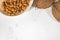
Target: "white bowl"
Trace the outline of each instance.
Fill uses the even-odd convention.
[[[27,10],[29,10],[33,3],[33,0],[30,0],[29,6],[27,7],[25,11],[20,14],[24,14],[22,13],[27,12]],[[1,0],[0,3],[0,11],[2,11],[2,13],[3,13],[1,5],[3,0]],[[18,15],[17,14],[17,16],[18,16]]]

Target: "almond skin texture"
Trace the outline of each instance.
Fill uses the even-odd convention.
[[[38,8],[44,9],[47,8],[53,4],[54,0],[35,0],[35,6]]]
[[[60,2],[56,2],[56,4],[55,2],[52,8],[52,13],[53,15],[57,20],[58,21],[60,22]]]

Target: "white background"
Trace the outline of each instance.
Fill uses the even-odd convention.
[[[0,11],[0,40],[60,40],[60,24],[55,18],[50,15],[50,13],[51,13],[49,9],[50,9],[52,8],[42,9],[37,9],[33,7],[29,10],[27,10],[29,11],[18,16],[12,17],[7,16],[3,15]]]

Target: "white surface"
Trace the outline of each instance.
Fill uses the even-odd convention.
[[[51,15],[48,15],[47,9],[42,9],[30,8],[32,9],[28,10],[29,11],[25,13],[15,17],[12,17],[6,16],[0,13],[0,40],[60,40],[60,23],[59,23],[54,19],[51,17],[49,16]]]

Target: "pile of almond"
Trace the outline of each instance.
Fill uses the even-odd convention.
[[[29,5],[30,0],[6,0],[2,2],[2,6],[4,14],[10,16],[15,16],[20,14],[26,10],[26,9]]]

